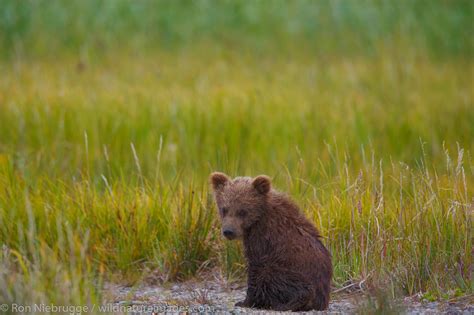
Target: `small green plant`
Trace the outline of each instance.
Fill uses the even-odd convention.
[[[432,302],[437,300],[437,296],[431,292],[426,292],[422,295],[422,299],[427,301]]]

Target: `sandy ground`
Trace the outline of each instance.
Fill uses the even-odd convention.
[[[235,303],[244,299],[245,295],[245,284],[225,284],[215,281],[194,282],[181,283],[162,285],[146,285],[135,287],[129,287],[118,285],[108,284],[105,289],[105,293],[109,309],[115,313],[149,314],[156,313],[205,313],[232,314],[249,313],[254,314],[271,313],[252,309],[235,307]],[[449,302],[420,302],[416,296],[389,303],[390,307],[384,309],[383,313],[389,312],[403,314],[474,314],[474,306],[472,298]],[[360,293],[334,293],[328,311],[318,313],[327,314],[342,314],[367,313],[369,309],[361,307],[368,302],[367,296]]]

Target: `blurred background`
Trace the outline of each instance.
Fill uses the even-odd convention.
[[[291,194],[326,237],[325,242],[333,254],[336,287],[365,278],[368,283],[389,283],[407,295],[425,291],[432,298],[472,294],[472,203],[474,176],[474,0],[330,1],[300,0],[236,1],[125,1],[0,0],[0,242],[4,247],[0,272],[0,296],[6,301],[51,301],[69,303],[102,299],[96,279],[137,282],[151,269],[162,281],[186,280],[205,270],[217,270],[230,279],[244,277],[242,256],[239,246],[222,242],[207,179],[210,172],[218,170],[237,175],[270,174],[276,187]]]
[[[380,156],[391,157],[413,164],[422,152],[420,143],[427,142],[430,155],[444,160],[445,146],[456,150],[456,143],[466,149],[473,149],[474,115],[472,99],[473,9],[473,1],[222,1],[16,1],[2,0],[0,14],[0,38],[2,62],[2,141],[0,149],[29,155],[31,150],[44,152],[35,162],[42,172],[72,175],[82,171],[84,133],[88,136],[90,168],[99,174],[112,170],[135,169],[134,157],[130,153],[131,141],[142,160],[142,172],[148,177],[155,173],[156,153],[162,147],[163,173],[173,176],[186,169],[202,169],[204,174],[215,168],[238,172],[260,171],[273,173],[284,163],[291,169],[299,160],[298,154],[314,159],[328,153],[326,143],[338,144],[356,160],[361,160],[361,148],[374,149]],[[108,146],[111,167],[107,170],[103,156],[104,146]],[[64,158],[51,165],[51,151]]]
[[[423,0],[407,1],[312,1],[308,0],[286,1],[279,0],[267,1],[162,1],[129,1],[125,0],[109,1],[25,1],[3,0],[0,21],[3,54],[47,55],[52,56],[66,53],[99,55],[117,50],[132,52],[142,52],[159,49],[174,50],[188,49],[200,44],[211,50],[220,49],[236,49],[254,53],[272,52],[281,54],[305,50],[315,55],[371,55],[385,48],[402,53],[405,49],[437,56],[469,56],[473,47],[472,28],[473,10],[472,1],[427,1]]]

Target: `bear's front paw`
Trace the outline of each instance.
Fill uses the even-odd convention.
[[[235,305],[235,307],[248,307],[248,305],[245,300],[243,301],[237,302]]]

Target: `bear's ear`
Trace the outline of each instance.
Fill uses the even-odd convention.
[[[269,177],[264,175],[259,175],[253,180],[252,184],[255,189],[261,194],[266,194],[270,191],[271,187],[271,181]]]
[[[214,191],[220,190],[229,180],[229,179],[226,174],[219,172],[215,172],[210,175],[210,180]]]

